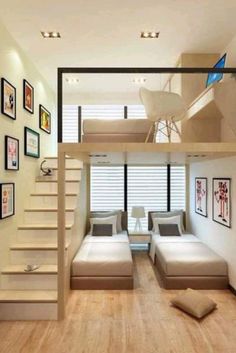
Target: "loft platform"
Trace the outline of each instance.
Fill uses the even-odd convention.
[[[227,157],[236,155],[236,143],[155,143],[88,143],[62,143],[58,145],[58,156],[61,155],[73,157],[89,164],[99,164],[103,165],[110,164],[126,164],[135,165],[142,164],[146,165],[171,163],[182,164],[190,163],[200,161]]]

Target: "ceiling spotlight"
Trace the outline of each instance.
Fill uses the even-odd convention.
[[[42,33],[43,38],[52,38],[56,39],[57,38],[61,38],[61,36],[59,32],[53,31],[49,32],[51,31],[41,31],[41,35]]]
[[[150,31],[144,31],[142,32],[141,33],[141,38],[146,38],[144,39],[152,38],[152,39],[160,37],[159,36],[160,32]]]
[[[77,84],[79,81],[79,79],[77,78],[70,77],[72,78],[67,78],[65,79],[68,84]]]
[[[142,78],[134,78],[133,81],[134,84],[144,84],[146,82],[146,78],[140,77]]]

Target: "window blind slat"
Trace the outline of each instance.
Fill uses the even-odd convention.
[[[185,166],[171,166],[171,210],[183,209],[184,211],[186,208],[186,170]]]
[[[154,210],[167,211],[167,166],[128,166],[128,216],[129,228],[133,229],[135,225],[136,219],[131,217],[132,206],[144,206],[146,215],[145,219],[141,219],[143,229],[148,229],[148,212]]]
[[[91,196],[90,205],[92,211],[99,211],[120,209],[124,209],[124,166],[91,166],[91,186],[90,184],[91,192]]]

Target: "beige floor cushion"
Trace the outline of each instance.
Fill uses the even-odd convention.
[[[171,300],[171,303],[175,306],[187,313],[199,319],[203,317],[208,314],[216,308],[216,303],[208,297],[199,292],[200,291],[193,290],[189,288],[183,293],[182,293]]]

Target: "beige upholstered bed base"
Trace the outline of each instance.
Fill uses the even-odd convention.
[[[166,289],[185,289],[189,288],[198,289],[227,289],[229,281],[227,276],[167,276],[162,269],[157,257],[155,257],[155,264],[163,286]]]
[[[128,277],[71,277],[71,289],[90,290],[101,290],[99,289],[110,290],[133,289],[133,277],[132,277],[126,276]]]

